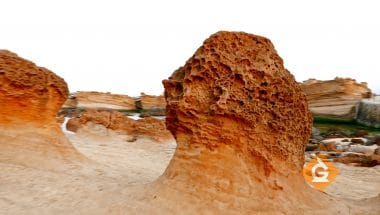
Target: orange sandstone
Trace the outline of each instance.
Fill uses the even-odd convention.
[[[354,79],[346,78],[336,78],[332,80],[323,81],[312,79],[305,81],[301,83],[301,87],[306,94],[308,101],[309,107],[313,115],[327,117],[345,118],[352,119],[355,117],[356,111],[356,107],[362,99],[366,98],[370,98],[372,94],[366,83],[357,83]]]
[[[218,32],[207,39],[191,58],[168,79],[163,81],[167,106],[166,126],[173,134],[177,142],[177,148],[173,158],[165,172],[158,180],[148,186],[141,198],[146,200],[139,210],[148,213],[197,214],[201,213],[210,214],[320,214],[324,213],[337,214],[348,214],[346,206],[330,197],[311,188],[306,183],[302,175],[304,160],[304,150],[311,132],[311,115],[308,109],[306,97],[292,75],[284,68],[283,61],[276,52],[270,40],[262,37],[240,32]]]
[[[68,94],[68,89],[64,80],[52,72],[45,68],[39,67],[29,61],[19,57],[15,54],[5,50],[0,50],[0,161],[4,161],[26,165],[33,165],[37,166],[50,165],[54,166],[53,162],[47,162],[48,159],[58,159],[73,160],[81,157],[75,150],[63,134],[57,122],[56,115],[58,111],[67,98]]]
[[[76,105],[77,108],[100,109],[121,110],[132,110],[136,109],[135,104],[135,100],[131,97],[126,95],[106,93],[100,92],[88,92],[80,91],[75,93],[75,97]]]
[[[144,110],[160,109],[163,110],[166,108],[166,103],[165,98],[163,95],[157,96],[152,95],[148,95],[142,92],[139,100],[139,104],[138,102],[136,103],[137,109],[140,108]]]
[[[20,121],[38,122],[40,124],[53,121],[56,114],[65,101],[68,95],[68,89],[64,80],[47,69],[37,66],[33,63],[19,57],[15,54],[1,49],[0,54],[0,81],[1,85],[0,92],[0,123],[4,124],[4,123]]]
[[[79,117],[70,119],[66,125],[68,130],[75,132],[79,129],[85,126],[90,122],[96,124],[102,125],[107,128],[117,132],[117,133],[131,135],[137,137],[147,137],[160,142],[167,140],[172,139],[170,132],[166,129],[164,120],[149,117],[137,120],[133,120],[126,116],[122,113],[115,111],[102,111],[88,110]]]

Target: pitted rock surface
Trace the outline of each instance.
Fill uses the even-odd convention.
[[[282,59],[278,56],[271,42],[265,38],[242,33],[234,33],[220,32],[207,40],[187,62],[185,66],[176,71],[169,79],[164,81],[167,103],[167,124],[170,131],[176,136],[181,133],[191,133],[190,143],[201,144],[211,149],[223,145],[230,145],[241,151],[247,150],[243,154],[249,154],[267,165],[265,171],[281,171],[272,167],[279,161],[287,163],[288,168],[298,171],[303,165],[303,151],[311,132],[311,116],[308,110],[306,97],[293,77],[284,67]]]
[[[79,160],[83,160],[83,158],[75,149],[64,135],[57,122],[56,115],[68,96],[68,88],[66,82],[61,78],[52,72],[45,68],[39,67],[32,62],[22,58],[11,52],[4,50],[0,50],[0,154],[0,160],[9,163],[13,163],[42,168],[44,167],[58,169],[62,167],[62,159],[66,162],[73,162]]]
[[[137,198],[146,200],[140,207],[136,204],[141,213],[184,214],[196,214],[200,212],[207,214],[301,214],[348,213],[348,207],[332,198],[309,187],[301,174],[304,162],[304,150],[311,132],[311,115],[308,109],[306,97],[290,73],[284,68],[282,59],[277,54],[271,42],[267,38],[240,32],[218,32],[207,39],[191,58],[168,79],[163,81],[167,106],[167,128],[171,131],[177,142],[177,149],[164,174],[155,182],[147,186],[143,194],[135,194]]]
[[[68,96],[68,88],[66,82],[61,78],[52,72],[45,68],[36,66],[34,63],[19,57],[10,51],[0,50],[0,119],[0,123],[17,120],[24,121],[39,121],[41,124],[55,119],[56,114]]]

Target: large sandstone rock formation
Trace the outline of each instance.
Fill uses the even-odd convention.
[[[313,115],[325,117],[333,117],[351,119],[355,117],[356,110],[356,106],[363,98],[367,98],[371,97],[371,91],[366,84],[362,83],[357,83],[354,79],[344,78],[335,78],[334,80],[322,81],[312,79],[302,82],[301,86],[307,97],[310,109]]]
[[[33,63],[19,57],[15,54],[4,50],[0,50],[0,161],[15,163],[31,166],[39,166],[50,165],[54,167],[54,161],[48,162],[49,159],[62,160],[73,160],[81,158],[80,156],[66,138],[62,132],[56,120],[56,115],[61,106],[65,101],[68,95],[68,89],[64,80],[45,68],[39,67]]]
[[[290,73],[284,68],[282,59],[278,56],[271,42],[267,38],[239,32],[218,32],[207,39],[191,58],[168,79],[163,81],[167,105],[167,126],[177,140],[177,147],[174,157],[163,175],[146,189],[144,196],[146,200],[137,211],[141,212],[163,214],[281,214],[348,214],[347,208],[330,197],[311,188],[306,184],[301,174],[304,163],[304,150],[311,132],[311,115],[308,110],[306,97]]]
[[[149,117],[137,120],[130,119],[130,118],[119,112],[113,111],[101,111],[89,110],[77,118],[73,118],[69,120],[66,126],[69,131],[77,132],[80,128],[85,127],[88,123],[99,124],[120,134],[124,134],[133,136],[137,138],[140,137],[147,137],[160,142],[167,140],[172,139],[170,132],[166,129],[165,124],[165,120],[158,119]]]
[[[76,103],[76,108],[102,109],[123,110],[136,110],[135,104],[135,100],[131,97],[126,95],[116,94],[97,92],[86,92],[80,91],[75,93],[75,97],[67,101],[66,104],[69,105],[75,103],[71,100],[75,99]]]

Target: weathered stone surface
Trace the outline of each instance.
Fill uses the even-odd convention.
[[[77,108],[77,100],[74,94],[73,94],[71,95],[70,95],[62,106],[62,108],[71,108],[69,109]]]
[[[361,101],[358,108],[358,112],[356,117],[357,123],[376,128],[380,128],[380,97],[378,98],[369,99],[363,100]]]
[[[380,147],[379,147],[375,149],[374,153],[375,155],[379,155],[380,157]]]
[[[351,139],[351,142],[357,144],[364,144],[365,142],[363,139],[359,138],[355,138]]]
[[[142,113],[138,115],[142,118],[152,116],[165,116],[166,114],[166,110],[164,109],[152,109],[150,110],[144,110],[143,113]]]
[[[19,57],[15,54],[8,51],[0,50],[0,161],[3,161],[36,167],[49,166],[56,168],[54,161],[48,159],[62,160],[63,159],[73,161],[82,157],[76,151],[63,134],[57,122],[56,115],[61,106],[65,101],[68,95],[68,89],[64,80],[52,72],[47,69],[40,67],[29,61]]]
[[[348,150],[352,152],[361,153],[367,153],[371,154],[374,153],[374,152],[377,147],[376,145],[368,146],[356,144],[354,145],[350,145],[350,148]]]
[[[323,151],[333,152],[337,152],[340,150],[338,150],[336,145],[335,142],[325,142],[327,143],[322,142],[318,147],[318,150]]]
[[[157,141],[164,141],[172,138],[170,132],[166,129],[165,124],[165,120],[155,119],[157,118],[147,117],[143,119],[134,120],[117,111],[99,111],[91,110],[84,113],[79,117],[70,119],[66,126],[69,131],[75,132],[79,129],[84,126],[89,122],[102,125],[107,128],[117,132],[121,134],[125,134],[134,136],[139,137],[147,137]]]
[[[378,145],[379,147],[380,145],[380,134],[378,134],[374,136],[374,143]]]
[[[372,167],[378,165],[380,165],[380,156],[376,155],[372,155],[360,154],[349,153],[344,156],[339,158],[335,158],[334,161],[346,164],[354,164],[358,166],[368,167]]]
[[[163,95],[157,96],[151,95],[147,95],[143,93],[141,93],[141,95],[139,99],[139,102],[136,103],[137,109],[151,110],[153,109],[164,110],[166,107],[166,103],[165,98]]]
[[[320,145],[316,144],[307,144],[306,149],[305,147],[305,151],[314,151],[319,148],[317,147]]]
[[[322,135],[326,138],[342,138],[349,137],[350,135],[338,128],[331,128],[326,131],[326,134]]]
[[[123,110],[134,110],[136,109],[135,104],[135,100],[131,97],[126,95],[106,93],[100,92],[88,92],[80,91],[75,93],[75,99],[77,104],[76,106],[77,108],[100,109]],[[71,101],[67,103],[74,103]]]
[[[240,32],[218,32],[205,41],[192,57],[167,80],[163,81],[167,106],[167,126],[177,140],[177,148],[174,156],[165,173],[154,183],[150,185],[144,194],[148,201],[141,209],[158,213],[193,213],[201,211],[213,214],[297,214],[348,213],[348,208],[324,194],[314,190],[306,184],[301,173],[304,162],[304,150],[311,133],[311,115],[308,110],[306,97],[290,73],[284,68],[282,59],[278,56],[271,42],[266,38]]]
[[[366,84],[362,83],[357,83],[354,79],[344,78],[335,78],[334,80],[322,81],[311,79],[300,84],[302,88],[306,94],[311,112],[316,116],[341,118],[354,119],[356,111],[356,106],[362,99],[371,97],[371,91]]]
[[[369,133],[369,132],[365,130],[361,130],[357,131],[355,133],[351,134],[351,137],[364,137],[370,134]]]
[[[4,124],[9,122],[22,121],[37,122],[40,124],[53,121],[56,114],[68,96],[68,89],[64,80],[47,69],[37,66],[33,63],[19,57],[15,54],[1,49],[0,54],[0,108],[0,123]]]

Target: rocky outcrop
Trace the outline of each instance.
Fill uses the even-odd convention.
[[[40,67],[29,61],[19,57],[15,54],[8,51],[0,50],[0,161],[3,161],[25,165],[32,166],[54,165],[54,161],[50,162],[45,162],[49,159],[63,160],[74,160],[81,157],[75,150],[63,134],[57,122],[56,115],[61,106],[65,101],[68,95],[68,89],[64,80],[52,72],[47,69]]]
[[[141,96],[134,98],[127,95],[116,94],[97,92],[83,92],[81,91],[71,94],[62,107],[64,113],[66,109],[67,110],[74,109],[78,110],[82,109],[105,110],[127,110],[132,111],[137,110],[142,111],[142,117],[153,116],[165,116],[166,102],[164,96],[147,95],[141,92]]]
[[[7,51],[2,50],[0,53],[0,81],[1,85],[0,92],[0,124],[12,123],[19,121],[25,121],[34,122],[39,124],[52,121],[59,109],[66,99],[68,94],[68,89],[64,80],[45,68],[38,67],[33,63],[19,57],[15,54]]]
[[[362,99],[371,97],[371,91],[365,83],[357,83],[354,79],[344,78],[335,78],[334,80],[322,81],[312,79],[302,82],[301,86],[307,97],[310,110],[315,116],[330,117],[343,118],[350,119],[354,119],[356,112],[356,106]]]
[[[376,128],[380,128],[380,97],[370,99],[362,100],[359,105],[358,111],[356,117],[357,123]]]
[[[380,157],[379,155],[371,154],[373,155],[354,153],[349,153],[341,157],[337,158],[334,159],[334,162],[338,162],[342,163],[347,164],[358,166],[367,167],[372,167],[378,165],[380,165]]]
[[[124,134],[133,136],[137,138],[140,137],[146,137],[150,138],[159,142],[171,139],[172,137],[169,131],[166,129],[164,120],[149,117],[137,120],[131,119],[120,112],[100,111],[91,110],[84,113],[78,118],[73,118],[69,120],[66,126],[69,131],[77,132],[80,128],[85,126],[89,123],[99,124],[120,134]]]
[[[125,95],[107,93],[97,92],[86,92],[80,91],[75,93],[76,106],[77,108],[94,109],[100,109],[123,110],[134,110],[136,109],[135,105],[135,101],[132,97]],[[66,103],[72,103],[74,102],[70,101]]]
[[[136,105],[138,109],[149,110],[155,109],[164,110],[166,107],[166,103],[165,98],[163,95],[157,96],[151,95],[147,95],[143,93],[141,93],[141,95],[138,101],[137,103],[136,101]]]
[[[74,132],[75,132],[82,126],[90,122],[97,124],[103,125],[105,127],[113,130],[120,131],[124,130],[125,131],[130,132],[133,130],[132,125],[134,121],[134,120],[127,117],[123,114],[119,112],[113,111],[102,111],[90,110],[85,112],[79,117],[73,118],[69,120],[66,126],[67,126],[67,130]]]
[[[284,68],[282,59],[278,56],[271,42],[266,38],[240,32],[218,32],[207,39],[191,58],[168,79],[163,81],[167,106],[166,125],[177,141],[177,147],[174,157],[163,175],[146,189],[142,198],[147,199],[138,211],[144,213],[154,212],[161,214],[195,214],[200,212],[210,214],[299,214],[348,213],[348,208],[330,197],[311,188],[305,182],[301,173],[304,163],[304,150],[311,133],[311,115],[308,110],[306,97],[292,75]]]
[[[68,98],[62,106],[62,108],[69,109],[77,108],[77,100],[75,94],[70,94],[69,98]]]

